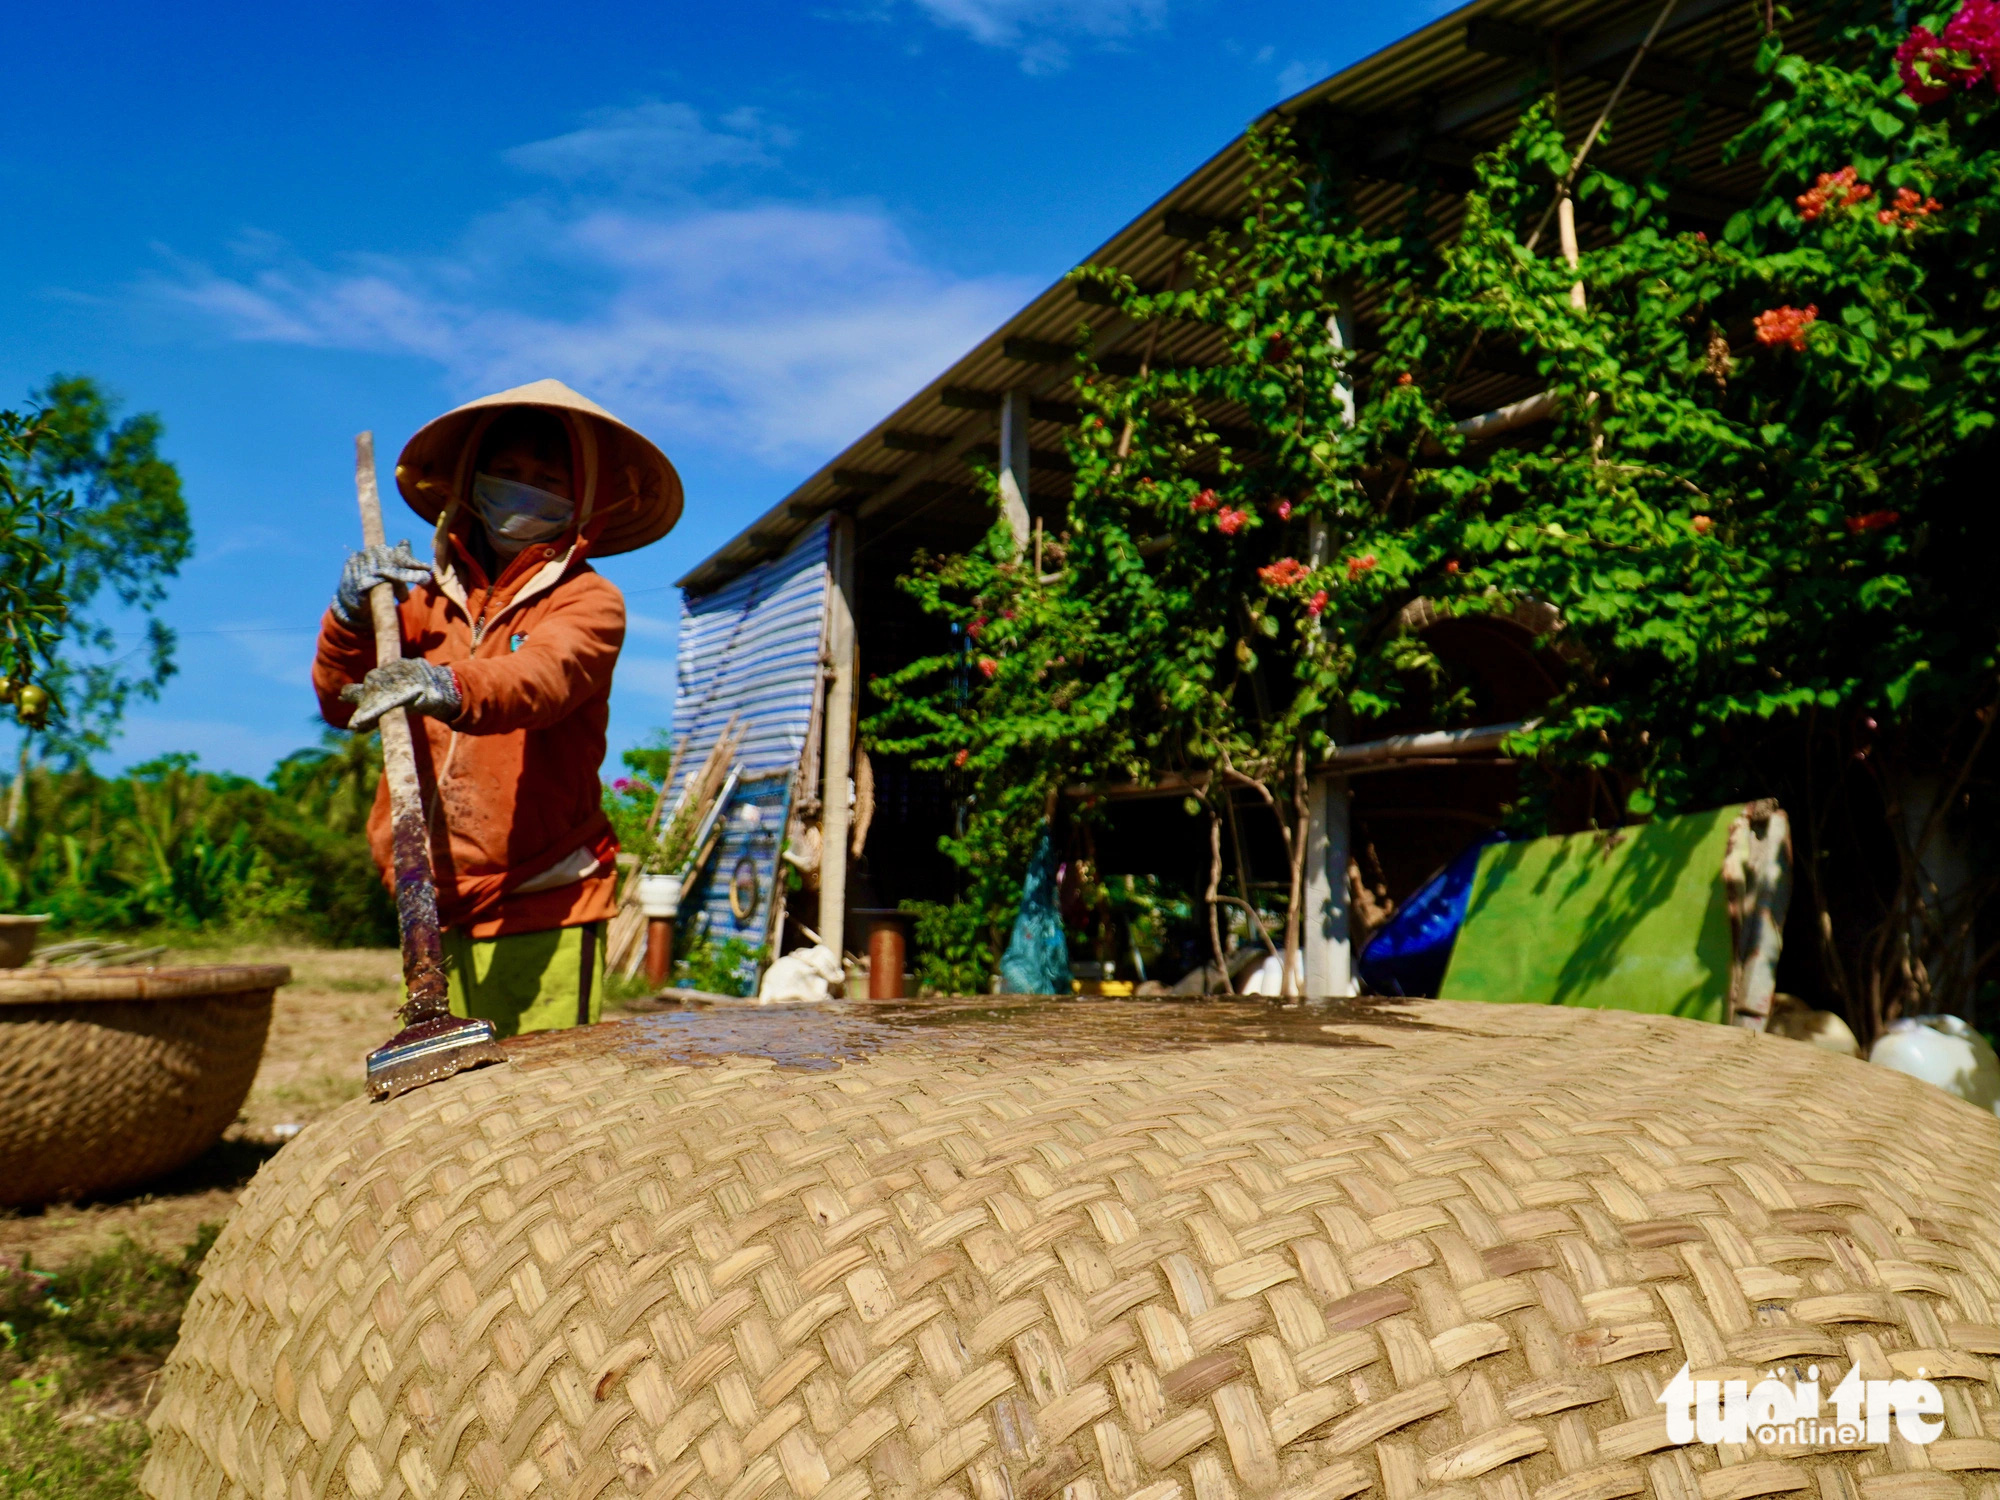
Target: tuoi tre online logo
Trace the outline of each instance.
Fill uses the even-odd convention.
[[[1927,1445],[1941,1434],[1943,1402],[1939,1388],[1928,1379],[1863,1380],[1858,1366],[1851,1368],[1831,1393],[1832,1417],[1823,1416],[1818,1365],[1809,1367],[1805,1381],[1787,1385],[1770,1372],[1753,1387],[1746,1380],[1694,1380],[1686,1362],[1657,1399],[1666,1410],[1668,1436],[1673,1443],[1785,1444],[1797,1446],[1887,1444],[1893,1428],[1906,1441]]]

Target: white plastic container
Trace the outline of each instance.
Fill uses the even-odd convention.
[[[1959,1017],[1943,1014],[1901,1018],[1891,1023],[1869,1050],[1869,1061],[1923,1080],[1981,1108],[2000,1114],[2000,1059],[1982,1036]]]
[[[676,918],[683,883],[676,874],[650,873],[640,876],[638,895],[642,913],[648,920]]]

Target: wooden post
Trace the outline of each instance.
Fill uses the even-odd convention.
[[[823,772],[819,929],[821,940],[838,962],[844,953],[847,862],[851,815],[851,754],[855,720],[856,634],[853,608],[855,585],[855,522],[851,516],[834,516],[829,537],[829,572],[827,641],[829,678],[823,723],[822,756]]]
[[[890,1000],[904,998],[904,972],[907,958],[906,941],[907,918],[900,913],[878,911],[871,914],[869,937],[869,999],[874,1000]]]
[[[656,991],[666,986],[671,965],[674,940],[674,918],[653,917],[648,919],[648,931],[645,955],[645,972],[648,985]]]
[[[1347,874],[1349,858],[1349,807],[1346,777],[1322,774],[1311,780],[1308,796],[1308,824],[1305,863],[1305,903],[1304,944],[1305,994],[1313,998],[1343,998],[1355,994],[1350,943]]]
[[[1027,391],[1016,388],[1004,392],[1000,413],[998,485],[1001,508],[1013,533],[1016,556],[1020,555],[1027,549],[1031,528],[1029,506],[1029,437],[1030,401]]]

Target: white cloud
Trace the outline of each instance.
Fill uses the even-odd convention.
[[[722,116],[711,129],[692,106],[679,102],[649,101],[633,107],[592,111],[584,128],[506,151],[505,159],[517,167],[567,183],[595,183],[639,191],[684,185],[711,168],[769,167],[777,163],[774,150],[790,144],[792,133],[768,121],[760,111],[746,107]]]
[[[1067,66],[1070,55],[1064,38],[1080,38],[1103,44],[1156,28],[1164,21],[1168,0],[916,0],[920,7],[938,24],[960,32],[985,45],[1016,51],[1025,72],[1050,74]]]
[[[628,695],[634,692],[672,705],[677,695],[679,685],[674,658],[648,658],[622,654],[615,672],[615,691]]]
[[[1294,60],[1286,64],[1279,72],[1277,82],[1280,98],[1287,99],[1305,90],[1329,75],[1329,66],[1324,60]]]
[[[240,339],[415,356],[435,363],[466,397],[549,375],[566,381],[674,447],[694,444],[779,462],[826,456],[908,396],[1017,308],[1036,287],[1015,277],[958,278],[926,263],[894,222],[873,205],[771,201],[718,207],[687,196],[668,201],[629,191],[614,196],[516,203],[471,225],[458,254],[431,259],[359,254],[334,267],[309,263],[263,237],[244,242],[239,264],[226,270],[177,260],[161,291]],[[634,159],[626,124],[601,124],[525,148],[537,170],[583,172],[583,162]],[[692,113],[663,115],[648,114],[667,134],[685,127],[714,164],[745,164],[782,138],[755,116],[735,115],[735,133],[707,131]]]
[[[628,607],[626,618],[626,636],[628,644],[635,640],[646,640],[663,642],[670,645],[678,640],[679,624],[677,619],[651,615],[633,611]]]

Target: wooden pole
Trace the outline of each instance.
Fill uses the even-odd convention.
[[[822,739],[823,790],[819,928],[822,942],[839,962],[843,957],[848,854],[851,813],[851,757],[855,718],[856,634],[853,608],[855,585],[855,522],[851,516],[835,516],[829,532],[828,642],[829,678]]]
[[[1019,556],[1027,549],[1031,531],[1029,501],[1029,437],[1030,399],[1027,391],[1017,387],[1004,392],[1000,413],[998,486],[1001,508],[1013,532],[1015,555]]]
[[[384,715],[379,722],[391,810],[392,858],[407,1000],[401,1012],[409,1025],[448,1016],[448,986],[444,967],[428,836],[408,714],[400,706]],[[371,431],[356,437],[356,484],[365,545],[386,546]],[[384,582],[370,589],[369,601],[375,633],[378,665],[401,659],[402,641],[394,585]]]
[[[1304,906],[1306,917],[1304,953],[1305,994],[1314,998],[1342,998],[1354,994],[1348,903],[1349,817],[1348,791],[1345,777],[1321,774],[1309,781]]]

